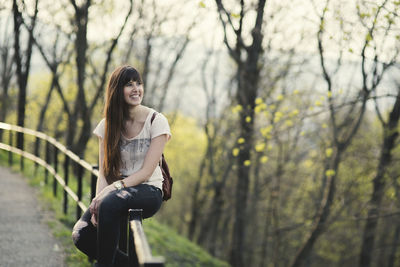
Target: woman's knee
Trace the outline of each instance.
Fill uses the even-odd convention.
[[[128,197],[129,197],[129,193],[124,190],[120,190],[118,191],[114,191],[110,193],[105,197],[104,197],[100,203],[98,211],[99,215],[99,216],[109,214],[107,215],[114,214],[118,214],[125,210]]]
[[[72,233],[72,239],[75,245],[76,246],[78,247],[79,246],[79,242],[81,239],[82,233],[84,228],[89,226],[88,223],[89,222],[83,221],[81,218],[75,225],[73,228]]]

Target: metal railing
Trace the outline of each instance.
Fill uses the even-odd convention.
[[[79,157],[55,139],[41,132],[18,126],[0,122],[1,139],[4,139],[4,131],[8,131],[8,144],[4,143],[0,139],[0,149],[8,151],[8,162],[11,167],[13,164],[13,154],[20,154],[20,169],[24,170],[24,158],[29,159],[35,163],[35,173],[39,165],[45,169],[44,180],[47,185],[49,173],[53,176],[53,195],[57,197],[58,185],[61,185],[63,192],[63,210],[64,214],[68,214],[68,199],[71,198],[76,204],[76,219],[78,220],[87,207],[82,201],[84,170],[90,174],[90,199],[94,198],[96,191],[96,184],[99,173],[96,166],[93,166]],[[126,230],[121,233],[120,245],[125,251],[128,256],[133,257],[132,261],[134,266],[164,266],[164,261],[162,257],[152,257],[147,240],[142,227],[142,221],[141,210],[130,210],[127,223],[121,230]],[[26,134],[35,138],[35,152],[31,153],[23,149],[25,141],[24,137]],[[75,164],[75,175],[77,179],[76,193],[69,187],[71,162]],[[63,178],[59,171],[59,153],[64,154],[63,171]],[[40,146],[41,142],[45,142],[44,159],[40,158]],[[13,145],[16,135],[22,142],[19,148]],[[129,241],[129,235],[133,233],[133,244]]]

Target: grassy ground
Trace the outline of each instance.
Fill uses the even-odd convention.
[[[23,173],[30,185],[37,189],[39,202],[41,203],[42,209],[46,214],[47,222],[52,231],[54,236],[58,239],[62,246],[66,256],[66,264],[70,267],[86,267],[91,266],[86,256],[75,248],[72,242],[71,235],[71,230],[76,220],[76,205],[69,199],[68,211],[67,215],[62,212],[63,202],[63,191],[58,187],[56,196],[54,198],[52,184],[54,179],[49,175],[48,183],[44,183],[45,171],[40,167],[36,169],[33,163],[28,160],[24,160],[24,169]],[[187,239],[177,234],[173,229],[161,224],[156,220],[152,218],[144,221],[144,229],[154,255],[161,255],[165,257],[167,266],[230,266],[225,262],[221,261],[213,257],[201,248]],[[88,204],[90,196],[88,183],[84,183],[83,197],[86,204]],[[8,153],[0,150],[0,165],[7,165],[8,159]],[[12,168],[14,171],[19,172],[19,156],[14,155],[14,164]],[[70,178],[70,186],[76,193],[76,183],[74,177]]]

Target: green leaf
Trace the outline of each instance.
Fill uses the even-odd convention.
[[[236,19],[239,19],[240,18],[240,14],[234,13],[229,14],[232,15],[230,16]]]
[[[366,36],[366,41],[369,42],[373,40],[371,39],[373,39],[371,34],[370,33],[369,31]]]

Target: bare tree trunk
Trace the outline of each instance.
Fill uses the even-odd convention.
[[[388,217],[390,218],[384,218],[383,221],[381,219],[380,225],[381,225],[379,233],[377,236],[379,239],[377,240],[378,244],[378,246],[373,250],[377,252],[377,254],[378,254],[375,260],[374,262],[374,257],[372,257],[372,266],[385,266],[387,261],[387,257],[389,253],[389,247],[388,247],[391,241],[391,238],[394,231],[392,226],[396,225],[396,220],[393,218]]]
[[[26,98],[27,83],[30,70],[30,66],[32,53],[33,42],[33,29],[35,28],[37,15],[38,11],[38,0],[35,1],[35,5],[34,14],[31,20],[31,27],[32,31],[29,32],[29,36],[26,51],[22,53],[20,45],[21,27],[23,23],[23,18],[21,13],[18,7],[17,0],[13,0],[14,29],[14,60],[16,64],[16,69],[17,79],[19,90],[18,92],[17,125],[24,127],[25,118]],[[17,147],[23,150],[23,134],[19,132],[17,139]],[[23,55],[25,55],[25,59],[23,62]]]
[[[1,45],[0,50],[1,65],[0,66],[1,72],[0,77],[1,81],[0,86],[2,89],[1,96],[1,100],[0,121],[5,122],[9,106],[9,89],[12,76],[13,68],[13,62],[11,52],[11,47],[9,43],[10,39],[6,34],[6,29],[3,40],[4,41]],[[4,131],[0,130],[0,140],[2,140],[3,132]],[[8,19],[5,27],[7,30],[8,26]]]
[[[253,175],[254,181],[251,192],[250,197],[249,218],[252,222],[252,227],[253,231],[249,231],[248,236],[249,241],[247,246],[249,250],[253,251],[255,253],[247,257],[246,261],[249,266],[255,266],[254,262],[256,261],[257,250],[260,246],[253,240],[257,240],[259,238],[259,234],[258,230],[260,217],[259,206],[262,188],[261,189],[260,172],[260,162],[261,154],[257,154],[255,164]]]
[[[79,7],[74,0],[70,0],[75,10],[76,34],[75,46],[76,52],[77,76],[78,92],[75,99],[74,108],[69,118],[69,123],[67,137],[67,145],[79,156],[83,159],[86,146],[91,136],[91,114],[105,87],[105,81],[111,61],[112,55],[130,16],[132,12],[133,2],[134,1],[130,0],[130,7],[123,23],[117,35],[113,40],[108,50],[106,59],[99,84],[97,86],[97,91],[90,103],[86,98],[85,91],[85,81],[87,57],[87,36],[88,12],[91,5],[91,0],[88,0]],[[80,133],[77,137],[76,132],[78,120],[80,120],[83,124],[80,130]]]
[[[203,175],[202,174],[204,170],[205,166],[205,158],[203,158],[202,162],[200,165],[199,172],[199,176],[198,174],[199,179],[196,181],[192,195],[191,212],[191,217],[189,222],[188,233],[188,238],[193,241],[195,237],[195,235],[198,225],[200,218],[200,212],[202,208],[204,203],[200,200],[200,193],[201,183]]]
[[[88,45],[87,42],[87,34],[88,14],[89,8],[91,5],[91,0],[87,0],[83,2],[81,6],[78,6],[75,0],[70,0],[70,1],[74,8],[75,12],[74,20],[76,29],[75,32],[75,47],[76,57],[75,59],[77,68],[76,68],[78,92],[75,98],[74,107],[68,122],[67,140],[66,141],[67,146],[79,156],[82,157],[82,154],[77,153],[76,148],[74,145],[74,138],[76,133],[79,117],[83,118],[85,125],[88,114],[87,103],[84,86],[85,80],[86,68],[86,64],[87,60],[86,55]]]
[[[397,53],[390,64],[384,64],[380,65],[376,56],[371,70],[371,74],[366,71],[366,50],[370,43],[371,38],[365,38],[361,55],[361,73],[363,77],[362,86],[357,100],[361,102],[361,106],[357,112],[357,105],[353,105],[346,115],[342,123],[338,123],[337,113],[333,106],[333,99],[329,96],[328,101],[330,113],[330,118],[332,134],[333,158],[324,170],[323,179],[327,181],[323,189],[323,195],[317,211],[311,232],[307,236],[304,243],[299,249],[290,266],[295,267],[302,266],[310,256],[314,245],[317,240],[326,228],[331,209],[334,199],[336,187],[336,181],[342,154],[345,152],[358,130],[365,113],[366,105],[369,96],[377,87],[382,79],[384,73],[395,61]],[[317,34],[318,46],[321,66],[324,78],[327,84],[327,88],[328,92],[332,92],[332,77],[336,71],[332,73],[328,73],[326,66],[322,38],[324,31],[325,14],[328,10],[329,0],[328,0],[320,18],[320,28]],[[373,36],[376,22],[376,18],[370,28],[368,28],[369,36]],[[376,11],[375,18],[377,17],[387,1],[384,1]],[[341,59],[339,57],[337,70],[340,66]]]
[[[54,83],[55,83],[54,77],[53,76],[52,82],[50,86],[49,90],[46,97],[45,103],[42,105],[40,113],[39,112],[38,124],[36,128],[37,131],[41,132],[43,131],[44,121],[45,115],[47,110],[50,103],[51,96],[54,88],[55,87]],[[38,156],[39,154],[39,139],[37,138],[35,142],[34,153],[34,155]]]
[[[398,246],[398,245],[400,242],[400,223],[397,223],[395,229],[395,233],[392,238],[392,245],[389,253],[389,257],[387,266],[389,267],[393,267],[395,266],[396,258],[396,253]]]
[[[373,253],[372,252],[374,248],[374,243],[380,210],[380,207],[384,192],[385,184],[385,176],[387,167],[390,165],[392,157],[392,152],[395,147],[395,142],[398,136],[398,124],[400,117],[400,87],[398,93],[395,103],[389,116],[389,120],[386,124],[382,119],[381,121],[383,125],[383,141],[379,163],[375,177],[373,181],[373,190],[368,207],[368,217],[364,229],[362,245],[359,261],[359,267],[370,267]]]
[[[258,266],[262,267],[267,266],[268,258],[269,253],[268,246],[269,237],[271,222],[271,217],[272,212],[271,201],[267,201],[267,211],[266,218],[264,223],[264,227],[262,237],[261,248],[260,261]]]
[[[235,29],[230,18],[230,14],[225,8],[221,0],[216,0],[220,19],[225,32],[224,41],[230,54],[237,64],[237,79],[238,85],[236,97],[237,102],[244,108],[240,115],[239,124],[241,137],[245,139],[245,143],[239,153],[237,162],[238,166],[236,187],[235,192],[235,207],[234,226],[232,234],[232,244],[230,254],[229,261],[232,266],[244,266],[244,244],[246,228],[246,220],[245,215],[247,214],[248,194],[250,178],[250,168],[249,164],[250,160],[251,150],[253,146],[254,122],[254,114],[255,100],[257,96],[260,71],[259,61],[262,51],[262,42],[263,38],[262,31],[265,4],[266,0],[258,0],[256,7],[256,18],[254,26],[251,31],[252,39],[252,44],[246,48],[242,41],[243,22],[245,10],[244,0],[240,1],[241,11],[240,13],[239,26]],[[232,49],[227,39],[226,32],[228,27],[233,27],[236,37],[235,49]],[[242,60],[242,53],[245,53],[246,59]],[[226,20],[222,19],[225,15]]]

